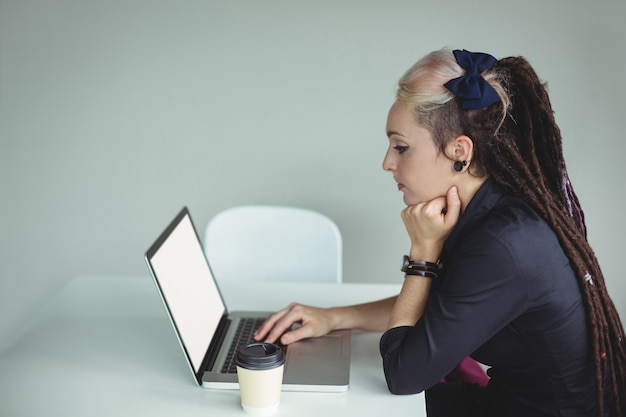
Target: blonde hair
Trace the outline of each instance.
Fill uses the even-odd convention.
[[[436,109],[456,98],[444,85],[445,82],[463,75],[464,71],[455,60],[451,50],[447,49],[432,52],[421,59],[412,66],[399,80],[399,86],[396,95],[397,100],[405,103],[414,109],[417,113],[428,112]]]
[[[464,75],[465,71],[457,62],[451,49],[445,48],[430,53],[415,63],[399,80],[396,95],[397,100],[404,103],[414,111],[417,122],[430,130],[436,144],[443,150],[447,142],[459,135],[467,133],[462,131],[460,116],[461,110],[457,107],[454,94],[447,89],[444,85],[447,81]],[[501,100],[500,121],[496,127],[495,135],[507,114],[507,110],[510,106],[510,100],[504,86],[506,81],[492,67],[480,74],[495,89]]]

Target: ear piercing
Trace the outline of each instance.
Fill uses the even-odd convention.
[[[455,161],[453,164],[453,170],[457,172],[460,172],[464,169],[462,168],[468,164],[469,163],[465,160],[461,161]]]

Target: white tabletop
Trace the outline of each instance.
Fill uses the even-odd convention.
[[[218,416],[222,417],[246,415],[240,407],[238,391],[209,390],[196,386],[151,279],[147,277],[123,277],[89,276],[74,280],[45,306],[37,317],[10,346],[0,353],[0,415],[9,417],[48,415],[69,417],[74,416]],[[378,347],[379,333],[354,332],[352,344],[351,380],[349,391],[341,393],[283,392],[278,416],[380,416],[389,413],[417,416],[425,416],[423,395],[395,396],[389,393],[385,384]],[[223,295],[230,309],[276,310],[295,300],[320,306],[343,305],[382,298],[397,293],[400,286],[377,284],[232,284],[222,284]]]

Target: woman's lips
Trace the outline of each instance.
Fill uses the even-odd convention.
[[[394,180],[397,184],[398,190],[401,191],[406,187],[399,181],[394,177]]]

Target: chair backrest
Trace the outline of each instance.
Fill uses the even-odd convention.
[[[319,282],[342,283],[342,240],[340,232],[335,223],[327,217],[317,212],[299,208],[279,206],[251,205],[231,208],[220,212],[210,220],[206,228],[204,243],[206,254],[214,274],[217,280],[253,280]]]

